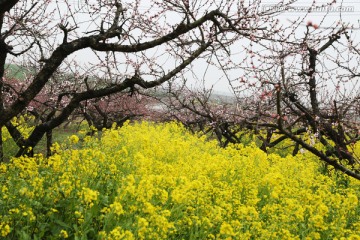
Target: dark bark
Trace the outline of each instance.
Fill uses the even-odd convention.
[[[5,124],[5,125],[7,129],[14,141],[20,149],[21,148],[26,144],[26,141],[21,133],[17,128],[17,126],[14,126],[10,121]]]
[[[46,153],[47,157],[48,157],[52,155],[51,148],[53,143],[52,139],[53,137],[53,133],[52,135],[53,131],[51,130],[50,130],[46,132]]]
[[[0,15],[8,11],[13,7],[14,7],[17,2],[19,2],[19,0],[0,0]]]
[[[8,51],[8,47],[3,38],[1,34],[2,25],[3,23],[4,13],[0,11],[0,114],[2,114],[4,110],[4,104],[3,106],[4,100],[3,92],[4,84],[3,79],[5,71],[5,67],[6,59]],[[3,159],[4,155],[4,151],[3,147],[2,136],[0,140],[1,141],[0,148],[0,163]],[[2,132],[2,128],[5,124],[0,124],[0,132]],[[8,1],[3,0],[3,4]],[[0,9],[2,9],[1,5],[1,1],[0,4]],[[4,8],[5,10],[5,5]]]
[[[267,152],[267,148],[270,147],[270,143],[273,133],[273,129],[267,129],[267,132],[265,140],[260,134],[259,137],[262,142],[262,146],[261,144],[260,148],[262,151]]]
[[[155,40],[133,45],[127,45],[109,44],[101,42],[95,41],[91,41],[91,48],[98,51],[105,51],[128,52],[137,52],[142,51],[158,46],[175,39],[181,35],[199,27],[207,21],[214,21],[215,17],[220,15],[220,13],[217,9],[213,11],[209,12],[199,19],[191,23],[185,24],[180,24],[178,28],[176,28],[170,33],[166,35]]]
[[[2,114],[4,110],[4,106],[3,104],[4,100],[3,91],[4,85],[3,78],[5,70],[5,64],[7,52],[6,49],[6,45],[0,37],[0,114]],[[2,161],[4,156],[3,151],[4,153],[3,145],[2,136],[0,140],[1,141],[0,148],[0,162]],[[5,124],[0,124],[0,132],[2,132],[2,128],[4,125]],[[0,21],[2,20],[2,16],[0,14]],[[0,29],[1,31],[1,27],[0,25]]]
[[[20,96],[10,107],[3,111],[3,113],[0,117],[0,125],[5,123],[22,112],[25,108],[35,97],[43,88],[53,74],[56,70],[61,64],[67,56],[74,52],[89,46],[90,38],[86,37],[74,41],[70,43],[62,44],[56,49],[43,67],[26,90],[22,92]]]
[[[309,74],[308,72],[309,80],[308,84],[309,86],[309,91],[312,109],[313,114],[317,116],[319,116],[320,115],[318,99],[317,100],[316,79],[315,75],[316,71],[316,67],[317,55],[318,54],[316,50],[308,48],[309,54]]]
[[[0,127],[0,164],[4,159],[4,155],[3,146],[2,131],[2,127]]]
[[[299,143],[295,143],[295,147],[294,147],[292,155],[294,156],[297,155],[300,149],[300,144]]]

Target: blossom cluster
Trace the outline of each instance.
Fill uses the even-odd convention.
[[[10,239],[40,239],[51,236],[56,239],[241,239],[360,239],[360,207],[359,203],[360,182],[333,173],[325,175],[320,172],[321,167],[313,156],[304,154],[281,156],[275,153],[265,154],[253,142],[246,146],[239,144],[223,148],[218,147],[217,143],[190,133],[178,123],[157,124],[146,122],[132,124],[127,123],[119,129],[104,130],[101,136],[80,140],[71,136],[68,145],[56,144],[56,154],[48,158],[41,156],[14,158],[10,164],[0,164],[0,237]]]

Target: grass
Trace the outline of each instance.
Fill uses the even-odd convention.
[[[53,143],[57,142],[58,143],[62,143],[67,142],[69,137],[72,135],[77,134],[79,131],[79,125],[77,124],[72,124],[74,125],[69,125],[65,126],[63,125],[54,129],[53,132]],[[12,158],[11,157],[15,156],[17,152],[19,149],[18,147],[12,138],[5,141],[4,141],[3,145],[4,153],[4,157],[5,161],[7,161]],[[40,153],[46,156],[46,136],[44,135],[40,142],[36,145],[34,149],[34,153]]]

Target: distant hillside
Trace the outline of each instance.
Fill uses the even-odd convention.
[[[27,78],[25,77],[30,74],[31,74],[31,70],[28,69],[24,67],[18,65],[12,64],[6,64],[5,67],[5,77],[8,78],[14,78],[19,80],[23,80]]]
[[[212,93],[211,98],[214,100],[216,100],[221,103],[229,103],[227,104],[234,103],[236,101],[236,97],[230,93],[222,92],[218,92],[216,91]]]

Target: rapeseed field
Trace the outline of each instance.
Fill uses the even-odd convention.
[[[0,238],[5,239],[360,239],[360,182],[336,173],[330,169],[328,174],[323,175],[323,167],[315,157],[305,152],[292,156],[281,157],[277,154],[265,154],[254,143],[246,146],[239,144],[224,149],[218,147],[217,143],[192,134],[177,123],[158,124],[144,122],[126,125],[119,129],[104,130],[101,137],[86,137],[83,141],[77,136],[71,136],[67,143],[55,144],[53,148],[54,155],[48,158],[39,154],[31,158],[27,157],[15,158],[9,163],[0,164]]]

